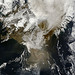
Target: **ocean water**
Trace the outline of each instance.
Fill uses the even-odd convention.
[[[18,1],[16,0],[13,8],[12,10],[12,1],[8,1],[4,1],[5,3],[3,3],[0,1],[2,3],[0,7],[1,7],[0,22],[0,75],[75,75],[74,69],[75,71],[75,66],[74,59],[75,61],[74,48],[74,44],[73,44],[75,40],[73,36],[74,36],[74,23],[73,19],[74,17],[73,4],[71,0],[70,1],[70,2],[67,0],[55,1],[53,0],[49,1],[43,0],[45,1],[39,0],[34,0],[34,2],[31,0],[28,1],[28,4],[27,3],[25,4],[26,1],[20,1],[20,5],[18,7]],[[10,7],[7,6],[10,4]],[[7,5],[6,2],[8,3]],[[17,3],[15,3],[16,1]],[[61,6],[62,4],[62,8]],[[49,10],[50,9],[52,10]]]
[[[50,63],[52,64],[48,65],[48,67],[40,69],[38,68],[40,67],[35,67],[34,69],[34,67],[29,71],[30,70],[25,70],[25,64],[26,66],[28,65],[23,62],[25,62],[23,58],[22,60],[23,60],[21,64],[20,61],[21,63],[21,58],[20,58],[22,53],[25,52],[26,52],[24,56],[25,56],[27,52],[26,51],[27,47],[26,49],[25,46],[19,44],[16,40],[12,39],[9,40],[5,42],[0,44],[0,52],[1,50],[0,55],[1,59],[0,60],[0,64],[5,63],[6,61],[7,65],[5,67],[1,68],[1,75],[72,75],[72,73],[70,69],[72,68],[73,63],[70,62],[68,58],[68,57],[72,55],[72,53],[70,49],[70,48],[67,43],[69,42],[69,38],[71,34],[72,30],[73,22],[71,22],[67,25],[67,29],[65,29],[65,32],[61,32],[58,38],[54,35],[53,35],[51,40],[47,42],[49,43],[48,49],[49,53],[50,57],[49,55],[50,59],[48,60],[52,61]],[[28,58],[32,55],[28,54],[26,55],[29,56],[25,58]],[[17,58],[18,58],[18,61],[14,60]],[[21,57],[24,58],[26,57]],[[42,58],[41,60],[43,60]]]

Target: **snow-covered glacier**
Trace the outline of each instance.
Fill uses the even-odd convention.
[[[75,50],[74,52],[75,46],[74,48],[75,40],[75,17],[74,19],[75,14],[74,7],[75,1],[73,0],[60,0],[62,1],[56,0],[0,0],[0,52],[1,50],[0,57],[0,74],[3,75],[73,75],[75,74],[74,69],[75,71],[75,54],[74,56]]]

